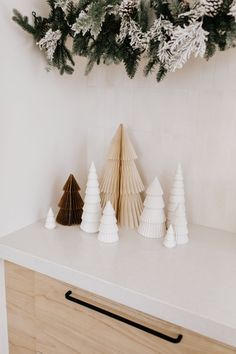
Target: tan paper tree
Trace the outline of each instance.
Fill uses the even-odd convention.
[[[131,143],[122,125],[120,125],[114,137],[113,137],[108,155],[108,161],[105,167],[101,183],[101,193],[102,207],[104,208],[107,201],[111,202],[115,210],[118,222],[121,226],[132,228],[138,227],[140,217],[143,207],[143,205],[140,193],[145,189],[135,163],[137,156]]]

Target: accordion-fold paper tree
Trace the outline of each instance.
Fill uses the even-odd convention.
[[[115,211],[118,222],[121,226],[129,228],[134,228],[138,227],[140,217],[143,207],[143,205],[140,193],[144,191],[144,186],[135,163],[137,156],[134,149],[122,124],[121,124],[118,129],[112,140],[108,154],[108,160],[105,166],[101,182],[101,200],[102,208],[104,208],[107,202],[110,201]]]
[[[59,224],[66,225],[80,224],[81,222],[81,218],[83,209],[83,201],[79,193],[80,188],[77,182],[72,174],[71,174],[63,187],[64,193],[58,205],[60,208],[56,220]]]

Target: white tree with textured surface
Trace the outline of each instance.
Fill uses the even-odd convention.
[[[98,240],[102,242],[109,243],[116,242],[119,240],[118,231],[117,220],[115,214],[114,208],[113,208],[111,203],[108,201],[103,211],[101,222],[99,228]]]
[[[172,225],[170,225],[164,238],[163,245],[167,248],[172,248],[176,246],[176,238],[174,230]]]
[[[164,236],[166,230],[165,223],[166,219],[164,211],[163,191],[159,181],[156,177],[148,188],[146,192],[146,197],[144,203],[144,209],[141,215],[140,220],[140,224],[138,228],[138,232],[142,235],[149,238],[160,238]]]
[[[145,189],[135,163],[137,156],[131,143],[122,125],[120,125],[112,141],[108,155],[108,161],[105,167],[101,183],[101,192],[102,206],[103,208],[108,200],[111,202],[115,210],[119,225],[126,227],[133,228],[138,226],[140,214],[141,214],[143,206],[140,193]]]
[[[170,224],[173,224],[173,219],[175,211],[178,205],[182,205],[184,210],[185,210],[185,197],[184,184],[182,168],[180,164],[179,164],[177,168],[177,169],[172,187],[169,198],[168,208],[167,217],[167,225],[169,228]]]
[[[174,230],[175,232],[177,245],[185,244],[189,242],[188,231],[187,222],[185,210],[183,205],[181,203],[176,209],[174,214],[173,223]]]
[[[101,217],[101,212],[100,193],[99,184],[95,166],[92,161],[89,171],[86,188],[84,204],[83,208],[82,221],[80,228],[84,231],[90,233],[95,233],[99,231],[99,225]]]

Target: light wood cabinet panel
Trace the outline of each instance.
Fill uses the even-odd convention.
[[[44,329],[44,338],[47,337],[48,341],[52,346],[55,340],[55,347],[61,344],[66,346],[68,354],[80,353],[85,354],[169,354],[229,354],[236,353],[233,349],[225,347],[209,339],[179,327],[170,324],[95,295],[70,286],[39,274],[36,274],[36,315]],[[173,337],[177,337],[179,333],[183,334],[183,339],[181,343],[177,344],[170,343],[115,320],[76,304],[72,303],[65,299],[65,294],[68,290],[72,290],[75,297],[78,297],[83,300],[137,322]]]
[[[11,354],[30,354],[34,353],[41,354],[235,354],[236,350],[228,347],[192,332],[113,302],[43,275],[29,271],[17,266],[7,263],[7,298],[11,319],[9,323],[11,350]],[[174,337],[181,333],[183,337],[181,343],[177,344],[170,343],[147,333],[87,308],[69,301],[65,299],[65,294],[68,290],[72,290],[75,297],[141,324],[168,335]],[[13,322],[14,318],[24,322],[23,331]],[[27,337],[20,343],[20,339],[14,336],[20,333]],[[28,351],[21,351],[23,343]],[[16,300],[20,293],[20,301]]]
[[[25,268],[19,267],[6,261],[6,285],[7,307],[8,324],[9,332],[8,330],[9,340],[10,354],[36,354],[35,329],[36,324],[35,317],[35,308],[34,285],[35,273]]]

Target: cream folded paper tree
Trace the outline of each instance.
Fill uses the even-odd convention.
[[[133,228],[138,227],[140,217],[143,207],[143,205],[140,193],[145,189],[135,163],[137,156],[122,124],[120,125],[114,137],[113,137],[108,155],[108,160],[104,170],[101,182],[101,198],[102,208],[104,208],[107,201],[110,201],[115,211],[118,222],[120,225],[128,228]]]
[[[83,208],[82,221],[80,228],[84,231],[88,233],[95,233],[99,231],[99,227],[101,216],[100,192],[98,179],[95,166],[92,161],[89,171],[87,183],[86,188],[84,204]]]
[[[150,238],[160,238],[164,236],[166,230],[165,223],[166,219],[164,211],[163,191],[159,181],[156,177],[148,188],[146,192],[146,197],[144,203],[144,209],[141,215],[140,220],[140,224],[138,230],[139,233],[144,236]]]

